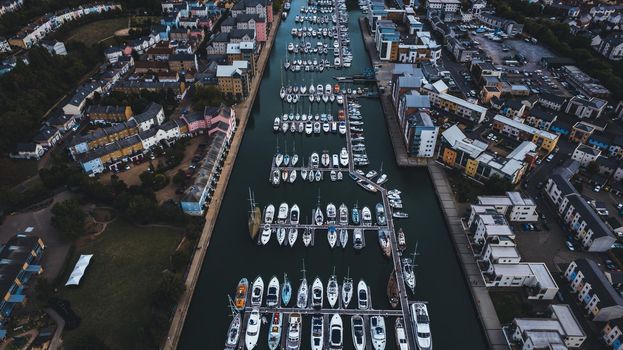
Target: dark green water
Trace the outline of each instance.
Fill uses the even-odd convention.
[[[316,241],[316,247],[304,248],[300,236],[294,248],[278,247],[274,235],[267,247],[259,247],[249,237],[247,226],[248,188],[252,188],[261,207],[271,203],[277,207],[282,202],[299,204],[303,223],[315,207],[319,191],[323,208],[328,202],[345,203],[350,207],[356,202],[373,208],[381,196],[365,192],[346,176],[342,182],[332,183],[327,179],[319,183],[298,182],[273,188],[268,181],[272,156],[278,142],[283,150],[285,142],[290,150],[295,143],[298,155],[306,159],[314,151],[328,150],[336,154],[345,144],[344,138],[336,134],[316,136],[273,134],[272,127],[274,117],[290,109],[282,104],[278,94],[282,79],[300,82],[304,78],[308,86],[311,81],[311,73],[282,73],[280,67],[286,52],[286,45],[291,39],[290,31],[302,2],[293,3],[291,14],[281,25],[276,40],[228,187],[182,334],[179,349],[222,349],[230,319],[226,294],[232,295],[241,276],[251,281],[258,275],[262,275],[266,284],[273,275],[282,276],[285,271],[294,282],[293,289],[297,291],[301,265],[304,258],[309,282],[319,275],[325,284],[335,265],[340,284],[348,268],[355,282],[363,277],[371,287],[372,306],[376,309],[389,309],[386,293],[387,280],[392,268],[391,261],[382,256],[375,234],[368,233],[366,249],[359,253],[354,252],[351,240],[347,248],[331,250],[324,236]],[[404,209],[411,215],[409,219],[396,222],[396,227],[403,227],[407,234],[408,250],[413,250],[417,239],[421,255],[418,257],[416,299],[428,301],[435,349],[486,349],[486,342],[479,325],[473,305],[452,245],[427,171],[423,169],[401,169],[397,167],[379,101],[374,99],[360,99],[367,149],[372,168],[378,168],[383,161],[383,169],[389,176],[388,188],[402,189]],[[314,75],[314,84],[336,83],[331,77],[360,73],[370,65],[359,30],[358,19],[359,10],[350,12],[349,28],[354,61],[350,70],[330,70]],[[386,321],[388,337],[387,349],[395,349],[393,319]],[[303,349],[309,349],[310,321],[307,317],[303,324]],[[352,349],[350,320],[345,318],[345,349]],[[262,327],[257,349],[267,349],[267,324]],[[321,102],[312,111],[326,112],[325,104]],[[306,99],[302,112],[307,112],[310,104]]]

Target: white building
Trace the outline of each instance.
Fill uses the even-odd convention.
[[[549,300],[554,299],[559,289],[553,277],[544,263],[520,263],[518,264],[493,264],[492,271],[483,273],[485,284],[488,288],[493,287],[527,287],[528,293],[528,299]]]
[[[59,55],[67,55],[67,52],[64,43],[56,40],[45,40],[41,41],[41,46],[45,48],[50,54]]]
[[[587,337],[581,326],[568,305],[562,304],[554,304],[549,307],[550,318],[515,318],[510,328],[513,341],[518,342],[521,346],[520,350],[545,349],[555,349],[578,348],[583,344]]]
[[[440,80],[432,84],[427,84],[423,86],[422,93],[427,94],[432,105],[445,111],[450,112],[460,117],[479,124],[483,121],[486,115],[487,108],[474,104],[452,95],[448,94],[448,86],[441,80]]]
[[[572,159],[578,161],[582,167],[586,167],[590,163],[597,160],[601,154],[601,150],[583,144],[579,144],[574,151],[572,155]]]
[[[406,125],[406,129],[403,133],[409,155],[422,158],[433,158],[439,127],[434,125],[429,115],[423,112],[418,112],[410,117]]]
[[[509,221],[514,222],[520,221],[523,222],[534,222],[538,221],[538,215],[536,202],[532,198],[523,196],[520,192],[506,192],[505,196],[478,196],[478,204],[495,207],[498,213],[505,215]]]
[[[490,206],[484,206],[472,205],[471,210],[470,217],[467,224],[470,230],[473,234],[473,241],[476,243],[483,244],[488,241],[493,240],[499,241],[500,237],[515,238],[514,232],[509,227],[504,215],[498,213],[494,207]]]

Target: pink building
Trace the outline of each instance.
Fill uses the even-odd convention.
[[[206,128],[206,121],[203,114],[199,112],[193,112],[195,113],[188,114],[181,117],[181,118],[188,126],[188,134],[202,134]]]
[[[204,110],[204,117],[210,136],[214,133],[219,131],[225,133],[227,139],[232,135],[236,125],[235,111],[231,108],[224,105],[219,106],[221,107],[210,107],[206,106]]]

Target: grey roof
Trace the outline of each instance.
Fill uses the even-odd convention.
[[[240,39],[244,37],[245,36],[247,36],[251,38],[255,38],[255,30],[253,29],[232,29],[230,33],[230,38],[235,39]]]
[[[123,148],[128,147],[138,144],[142,144],[141,138],[137,135],[132,135],[132,136],[124,138],[116,142]]]
[[[96,83],[86,83],[77,88],[73,96],[70,98],[69,103],[76,106],[80,105],[84,99],[99,88],[100,88],[100,85]]]
[[[582,197],[579,193],[575,193],[567,196],[569,202],[575,209],[579,213],[583,220],[587,222],[587,226],[593,231],[593,237],[599,238],[600,237],[614,237],[612,230],[604,223],[598,215]]]
[[[29,143],[18,143],[16,146],[16,150],[18,153],[21,152],[35,152],[37,147],[37,144],[32,142],[27,142]]]
[[[550,178],[557,187],[561,192],[564,196],[569,195],[575,193],[575,189],[569,181],[569,180],[564,177],[560,174],[558,173],[554,173]]]
[[[538,106],[537,106],[530,110],[529,115],[544,121],[553,121],[558,117],[553,113],[552,113],[548,110],[542,108]]]
[[[142,113],[138,114],[133,117],[136,122],[141,123],[149,120],[150,119],[154,119],[158,113],[162,110],[162,106],[154,102],[151,102],[148,106]]]
[[[121,106],[101,105],[91,105],[86,108],[85,114],[86,113],[87,115],[92,113],[99,114],[124,114],[125,112],[125,106]]]
[[[611,306],[623,306],[623,298],[617,293],[595,261],[588,259],[578,259],[574,261],[584,276],[585,281],[591,284],[591,288],[598,296],[600,300],[599,305],[600,308]]]
[[[553,103],[563,105],[566,100],[565,96],[561,96],[547,92],[544,92],[539,95],[539,99],[541,99],[552,102]]]
[[[403,95],[403,96],[405,103],[405,107],[408,108],[430,108],[430,103],[429,96],[427,95],[420,95],[419,93],[413,92],[412,93]]]
[[[57,134],[60,132],[55,128],[47,126],[42,127],[39,131],[33,138],[34,141],[47,141],[49,140]]]

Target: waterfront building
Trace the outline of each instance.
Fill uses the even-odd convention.
[[[0,288],[3,296],[0,302],[0,338],[4,338],[7,333],[6,327],[16,306],[26,303],[26,289],[33,276],[41,274],[43,271],[41,264],[45,247],[44,243],[39,237],[25,234],[26,233],[18,233],[9,239],[5,244],[0,247],[0,260],[3,262],[0,265]]]
[[[606,322],[601,332],[602,338],[607,345],[614,350],[619,350],[623,349],[623,318],[618,318]]]
[[[512,324],[508,330],[511,336],[511,339],[519,344],[521,350],[542,349],[555,349],[578,348],[582,346],[587,336],[568,304],[553,304],[548,307],[549,318],[514,318]]]
[[[440,144],[437,157],[447,166],[463,169],[466,175],[476,179],[486,179],[495,176],[506,179],[515,184],[519,182],[527,170],[529,165],[536,157],[535,153],[537,146],[531,142],[527,141],[523,142],[505,157],[487,151],[488,144],[481,141],[467,138],[458,127],[454,125],[443,132],[440,140]]]
[[[447,22],[453,21],[460,18],[459,14],[461,6],[461,2],[458,0],[426,0],[426,5],[427,17],[437,16]]]
[[[507,221],[504,215],[499,213],[493,206],[473,205],[470,208],[470,214],[467,225],[472,235],[472,241],[477,244],[483,245],[488,242],[493,241],[499,241],[500,237],[503,237],[511,239],[515,239],[515,234],[509,226]]]
[[[559,135],[527,125],[513,119],[500,115],[496,115],[493,119],[493,124],[492,129],[502,134],[520,141],[530,141],[539,147],[539,149],[548,154],[552,152],[556,147],[559,137]]]
[[[564,276],[570,284],[571,290],[576,296],[578,302],[582,305],[587,316],[591,318],[594,322],[603,322],[623,318],[623,299],[610,283],[597,263],[591,259],[585,259],[583,258],[572,261],[564,272]]]
[[[449,87],[441,80],[440,80],[432,84],[425,84],[421,89],[423,93],[429,96],[431,104],[435,107],[451,113],[470,122],[479,124],[482,123],[486,115],[487,108],[478,105],[464,100],[455,96],[448,94]]]
[[[216,76],[218,80],[218,88],[221,93],[228,98],[239,101],[245,98],[249,95],[250,80],[249,73],[249,65],[248,61],[235,61],[229,65],[218,65]]]
[[[407,153],[411,156],[422,158],[433,158],[439,127],[434,125],[429,114],[423,111],[419,111],[406,117],[407,122],[402,130],[405,143],[407,147]]]
[[[558,292],[559,288],[545,263],[522,262],[517,264],[493,264],[491,272],[483,272],[483,276],[485,280],[485,284],[488,288],[497,287],[525,287],[529,300],[553,300]]]
[[[538,221],[538,215],[536,202],[531,198],[526,196],[519,192],[507,192],[502,196],[477,196],[477,204],[488,206],[493,206],[497,212],[505,216],[510,222],[534,222]]]
[[[571,174],[562,172],[557,170],[548,180],[544,188],[546,195],[552,202],[557,209],[558,214],[565,224],[574,234],[585,249],[591,252],[604,252],[609,250],[616,240],[615,236],[611,229],[602,220],[595,211],[577,191],[569,181]]]

